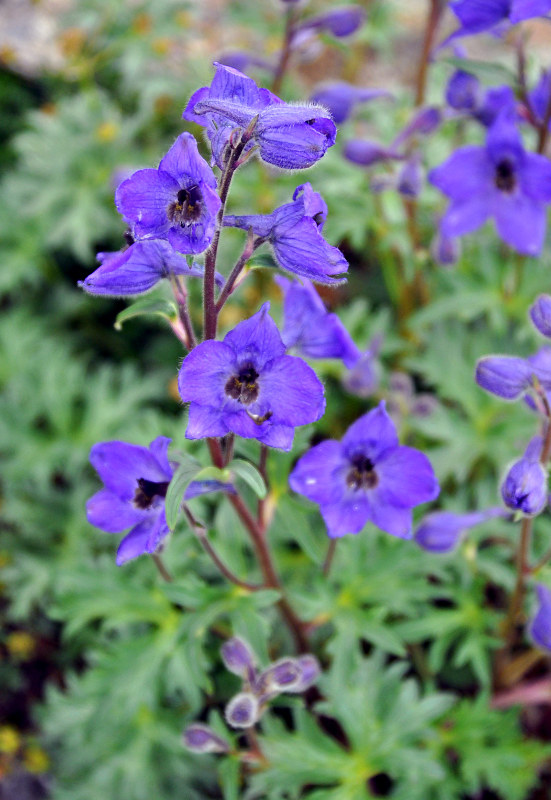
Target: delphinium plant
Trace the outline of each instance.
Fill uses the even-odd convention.
[[[523,322],[532,297],[546,289],[535,258],[545,254],[546,213],[551,198],[548,141],[551,112],[549,75],[533,80],[519,23],[551,12],[546,2],[430,1],[414,86],[391,103],[385,88],[326,81],[292,102],[283,101],[301,50],[356,35],[367,15],[359,6],[312,8],[302,2],[281,2],[282,46],[274,58],[248,53],[215,62],[212,83],[193,92],[183,112],[185,128],[153,167],[126,169],[115,190],[122,248],[98,253],[99,267],[80,283],[88,294],[138,299],[117,315],[117,327],[142,314],[163,319],[175,337],[165,352],[175,353],[170,391],[180,405],[179,413],[143,417],[133,374],[105,436],[88,405],[83,416],[96,438],[89,459],[101,483],[85,504],[89,523],[117,537],[116,569],[94,551],[79,573],[63,572],[53,612],[74,648],[87,636],[85,670],[79,661],[65,691],[50,694],[43,722],[55,746],[71,730],[73,756],[62,747],[65,779],[54,791],[77,800],[116,793],[131,800],[154,796],[346,800],[383,796],[413,800],[492,797],[526,800],[549,754],[547,746],[523,737],[516,705],[548,698],[543,654],[551,648],[546,512],[550,430],[546,349],[525,357],[533,333]],[[497,87],[462,48],[469,38],[512,32],[518,67]],[[355,294],[384,284],[386,308],[368,316]],[[551,330],[548,296],[540,295],[531,309],[532,322],[545,337]],[[505,350],[506,335],[515,330],[515,356],[478,356]],[[114,379],[92,389],[100,400],[113,391]],[[350,307],[329,311],[348,288]],[[108,538],[87,531],[98,552]],[[155,380],[143,380],[142,392],[150,398]],[[444,35],[445,15],[460,25]],[[450,77],[445,90],[432,79],[432,75]],[[491,219],[498,235],[478,229]],[[245,74],[251,68],[265,77],[257,82]]]

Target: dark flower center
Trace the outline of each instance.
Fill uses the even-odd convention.
[[[504,159],[498,163],[496,167],[495,182],[496,187],[501,191],[509,193],[513,191],[516,185],[516,179],[515,172],[512,162],[506,159]]]
[[[322,224],[324,220],[324,216],[323,212],[320,211],[313,216],[313,220],[319,228]]]
[[[166,497],[169,482],[154,482],[140,477],[137,482],[138,486],[133,499],[134,506],[144,510],[150,508],[155,497]]]
[[[128,247],[135,243],[135,240],[132,233],[130,229],[128,229],[124,232],[123,237],[125,242]]]
[[[378,484],[378,477],[374,469],[374,466],[370,459],[362,455],[359,455],[352,459],[351,466],[346,478],[346,482],[348,487],[354,490],[363,489],[372,489]]]
[[[256,401],[259,393],[259,388],[257,382],[259,375],[252,364],[248,363],[241,367],[237,375],[232,375],[227,382],[225,388],[225,393],[242,404],[248,405]]]
[[[177,194],[176,200],[171,202],[167,209],[167,215],[170,221],[175,224],[184,227],[196,221],[200,218],[202,211],[202,194],[199,186],[194,185],[186,189],[180,189]]]

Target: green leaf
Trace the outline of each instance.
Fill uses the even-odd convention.
[[[231,475],[229,469],[222,469],[212,466],[207,466],[199,471],[195,476],[195,480],[202,481],[217,481],[223,483],[228,483],[231,479]]]
[[[161,299],[156,299],[151,297],[147,297],[137,301],[118,314],[115,321],[114,326],[116,330],[121,330],[123,323],[132,318],[145,315],[155,315],[160,316],[170,321],[174,320],[177,316],[177,310],[176,306],[173,302]]]
[[[230,466],[233,473],[244,481],[255,493],[261,499],[265,498],[267,493],[266,485],[262,476],[256,467],[251,463],[242,459],[235,459]]]
[[[201,464],[194,458],[187,456],[185,460],[181,462],[170,483],[167,491],[165,505],[165,511],[167,523],[170,529],[173,530],[176,524],[184,493],[190,483],[202,469]]]
[[[506,82],[509,85],[516,85],[516,77],[513,72],[501,64],[493,63],[477,60],[470,60],[459,58],[446,58],[443,62],[474,75],[483,81],[493,84]]]

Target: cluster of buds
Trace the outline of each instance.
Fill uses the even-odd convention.
[[[256,657],[248,643],[240,637],[233,637],[222,646],[221,653],[225,665],[228,670],[241,678],[242,682],[241,690],[230,699],[225,709],[225,717],[229,726],[238,729],[246,729],[254,726],[265,711],[270,700],[283,693],[303,693],[316,682],[320,673],[319,663],[313,655],[307,654],[296,657],[284,657],[268,665],[266,669],[259,671]],[[202,723],[194,723],[184,730],[184,746],[190,751],[200,753],[226,753],[231,751],[230,745],[210,728]]]

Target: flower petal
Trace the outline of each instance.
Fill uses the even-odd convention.
[[[406,539],[412,538],[412,523],[413,517],[411,508],[402,508],[392,504],[393,503],[386,504],[380,501],[376,496],[376,490],[370,495],[371,505],[371,521],[375,526],[388,533],[399,538]]]
[[[301,358],[285,355],[274,360],[259,377],[258,384],[260,389],[259,402],[263,402],[267,396],[273,416],[273,422],[281,423],[291,426],[307,424],[317,421],[323,415],[325,408],[325,402],[323,386],[312,369]]]
[[[365,525],[371,518],[371,507],[367,496],[365,492],[358,491],[348,495],[344,500],[337,503],[321,504],[320,511],[328,529],[328,535],[332,538],[340,537],[348,533],[356,534],[362,530]]]
[[[208,340],[199,344],[185,357],[178,374],[178,386],[181,398],[185,402],[191,402],[197,405],[214,407],[225,402],[226,397],[224,390],[227,381],[236,369],[236,358],[233,349],[224,342]]]
[[[256,369],[260,370],[266,362],[283,355],[286,351],[275,323],[268,313],[270,305],[267,301],[258,312],[248,319],[241,322],[231,331],[225,337],[223,341],[226,346],[230,346],[241,362],[253,357]]]
[[[446,162],[430,171],[427,179],[447,196],[455,200],[467,201],[475,195],[486,192],[493,179],[494,173],[494,168],[489,158],[485,147],[473,146],[468,146],[457,149]]]
[[[547,217],[545,209],[542,204],[521,194],[509,197],[505,196],[496,205],[495,210],[496,226],[499,234],[504,241],[521,254],[536,256],[540,255],[544,244]]]
[[[157,520],[154,516],[150,516],[134,527],[122,540],[117,551],[116,564],[120,566],[130,560],[148,552],[147,546],[151,535],[156,525]]]
[[[162,237],[169,228],[169,221],[167,215],[167,209],[178,191],[178,185],[174,179],[165,173],[160,173],[154,169],[144,169],[136,172],[129,178],[121,183],[115,192],[115,203],[118,210],[127,222],[132,225],[136,236],[152,235]]]
[[[122,500],[110,491],[106,489],[102,489],[91,497],[86,503],[86,511],[88,522],[92,525],[108,533],[120,533],[143,520],[147,513],[134,507],[129,501]]]
[[[315,446],[301,456],[289,477],[289,485],[296,492],[315,502],[321,503],[330,500],[334,503],[346,493],[346,487],[344,477],[348,464],[343,455],[340,442],[333,440],[326,440]]]
[[[230,430],[223,419],[221,410],[217,408],[191,403],[189,409],[188,423],[185,434],[187,439],[198,439],[208,437],[217,437],[226,435]]]
[[[200,156],[195,138],[190,132],[183,132],[176,140],[159,164],[159,173],[171,176],[179,185],[184,177],[187,184],[203,184],[215,190],[217,184],[215,175],[205,160]]]
[[[421,503],[432,501],[438,496],[440,489],[430,461],[425,454],[413,448],[403,446],[399,446],[382,454],[380,458],[376,463],[376,472],[379,479],[379,483],[375,491],[380,497],[383,505],[387,504],[403,508],[410,508]],[[372,504],[375,508],[375,499]]]
[[[385,450],[398,447],[398,437],[395,425],[386,410],[385,402],[381,401],[380,405],[354,422],[348,429],[342,440],[343,450],[347,457],[351,458],[356,454],[361,453],[375,463]]]
[[[112,441],[95,444],[92,448],[90,454],[90,461],[104,483],[106,488],[123,500],[130,500],[134,497],[138,479],[143,478],[150,481],[159,482],[166,482],[166,476],[158,461],[148,448],[119,441]]]

